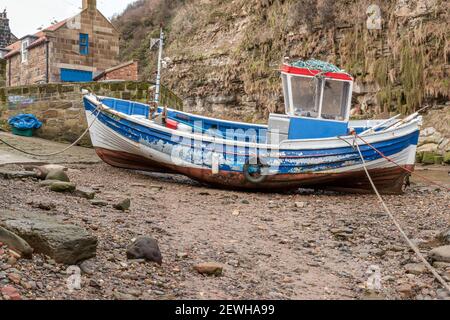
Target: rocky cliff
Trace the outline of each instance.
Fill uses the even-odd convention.
[[[124,34],[122,44],[123,59],[139,58],[144,67],[144,75],[153,78],[156,53],[148,51],[149,38],[157,36],[159,23],[164,21],[168,37],[164,81],[181,96],[185,99],[186,108],[193,111],[255,121],[264,119],[268,113],[283,109],[283,100],[278,70],[286,56],[292,59],[313,57],[334,63],[351,73],[356,79],[353,115],[366,117],[394,112],[409,113],[427,103],[445,104],[450,94],[449,75],[450,41],[448,23],[450,2],[442,0],[386,0],[379,3],[380,13],[375,7],[368,8],[373,1],[359,0],[235,0],[231,1],[215,0],[182,1],[140,0],[114,20]]]

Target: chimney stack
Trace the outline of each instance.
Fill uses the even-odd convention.
[[[82,0],[82,8],[83,10],[87,9],[92,10],[96,10],[96,5],[97,1],[95,0]]]

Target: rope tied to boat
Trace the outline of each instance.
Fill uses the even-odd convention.
[[[100,112],[98,112],[91,124],[88,127],[81,135],[79,138],[70,145],[63,149],[59,151],[47,154],[39,154],[24,150],[13,145],[6,141],[2,138],[0,136],[0,142],[4,144],[12,149],[27,155],[38,157],[49,157],[58,155],[64,153],[78,144],[89,132],[93,125],[96,121],[98,118],[100,114]],[[93,114],[97,111],[99,111],[99,106],[101,105],[96,106],[98,107],[91,113]]]
[[[435,269],[425,258],[422,254],[419,249],[409,238],[389,208],[386,204],[383,198],[379,192],[367,168],[366,162],[359,145],[356,142],[355,147],[358,152],[363,164],[363,167],[366,174],[373,189],[377,196],[385,211],[388,215],[407,243],[426,267],[448,292],[450,293],[450,287],[448,283],[443,279]],[[357,140],[358,136],[356,133],[354,133],[355,141]]]

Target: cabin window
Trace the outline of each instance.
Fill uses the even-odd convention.
[[[350,83],[342,81],[325,80],[325,83],[323,95],[322,111],[321,116],[324,119],[343,121],[346,120],[347,114],[347,110],[349,101],[350,87]]]
[[[23,40],[21,44],[22,48],[21,49],[21,59],[22,63],[27,62],[28,60],[28,54],[29,40]]]
[[[288,79],[287,75],[283,74],[282,77],[283,88],[285,105],[286,110],[286,114],[289,114],[290,107],[289,99],[290,101],[289,92],[289,86]]]
[[[88,55],[89,53],[89,35],[87,34],[80,33],[80,54],[83,55]]]
[[[292,104],[291,109],[294,115],[313,118],[317,118],[319,116],[320,94],[321,80],[316,78],[306,77],[300,77],[292,76],[291,79],[291,86]]]

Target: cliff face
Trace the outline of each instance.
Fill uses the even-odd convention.
[[[174,1],[148,0],[139,1],[115,21],[124,34],[122,46],[124,58],[138,58],[144,66],[144,74],[148,77],[154,76],[156,54],[147,49],[150,38],[157,36],[159,22],[164,20],[168,36],[165,54],[167,66],[164,72],[164,82],[185,99],[187,110],[233,118],[256,121],[265,118],[268,113],[284,109],[278,69],[285,58],[316,58],[334,63],[356,77],[354,114],[368,116],[375,114],[394,112],[411,112],[426,103],[444,103],[450,95],[449,75],[450,39],[448,26],[450,3],[444,0],[386,0],[381,2],[379,20],[376,8],[368,9],[372,1],[360,0],[218,0]],[[381,30],[373,29],[379,22]]]

